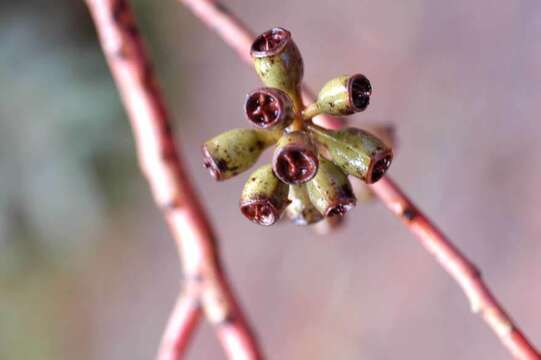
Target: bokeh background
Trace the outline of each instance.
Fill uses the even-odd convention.
[[[181,282],[175,246],[138,170],[129,126],[94,34],[94,30],[83,1],[57,0],[1,1],[0,9],[0,359],[152,359]],[[486,280],[534,343],[541,347],[541,198],[539,188],[541,181],[541,3],[535,0],[499,1],[364,0],[326,1],[293,0],[255,1],[228,0],[224,3],[258,33],[278,24],[291,30],[305,58],[305,80],[316,90],[335,74],[364,72],[375,86],[370,108],[351,120],[359,125],[395,123],[399,145],[390,173],[483,271]],[[238,60],[236,54],[176,1],[132,1],[158,72],[179,140],[193,179],[219,233],[224,264],[270,359],[508,359],[508,355],[485,325],[471,313],[460,289],[422,248],[400,222],[377,202],[358,205],[339,231],[325,237],[287,222],[264,230],[246,221],[237,210],[238,199],[245,175],[224,183],[214,183],[201,165],[200,143],[229,128],[246,126],[241,109],[246,92],[260,85],[254,71]],[[224,357],[210,326],[200,327],[189,351],[189,359],[220,359]]]

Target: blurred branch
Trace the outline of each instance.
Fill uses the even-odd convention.
[[[201,318],[202,313],[196,296],[187,292],[183,292],[179,296],[176,304],[170,317],[160,345],[160,351],[157,358],[158,360],[181,359],[191,339],[191,336]]]
[[[167,329],[178,329],[177,339],[168,331],[163,341],[165,348],[159,355],[159,359],[172,359],[181,357],[189,335],[197,323],[200,305],[209,321],[213,324],[224,349],[230,358],[255,359],[260,358],[260,352],[253,333],[250,329],[235,299],[227,279],[220,266],[214,234],[185,170],[175,143],[166,110],[129,4],[126,0],[86,0],[97,30],[105,56],[128,114],[135,137],[140,166],[150,185],[155,201],[162,211],[179,251],[186,281],[186,291],[176,307]]]
[[[417,236],[422,245],[456,281],[460,285],[469,301],[472,311],[481,315],[490,328],[494,331],[504,345],[515,358],[532,360],[541,358],[537,351],[528,341],[518,327],[506,313],[484,282],[479,271],[470,260],[463,255],[460,251],[408,198],[389,177],[385,177],[376,183],[371,185],[372,190],[389,209],[404,222],[411,232]]]
[[[462,288],[466,295],[474,312],[479,313],[509,351],[516,359],[541,359],[539,354],[499,304],[482,279],[480,273],[475,267],[432,223],[408,198],[389,177],[385,177],[370,187],[388,208],[404,222],[411,232],[417,236],[421,243],[436,259],[440,264],[458,283]],[[218,1],[210,0],[179,0],[185,5],[210,28],[217,32],[227,44],[234,48],[239,55],[246,63],[252,64],[249,50],[255,36]],[[341,120],[327,116],[320,116],[318,120],[319,124],[331,128],[335,128],[341,125]],[[305,86],[302,93],[307,102],[313,101],[314,96]]]

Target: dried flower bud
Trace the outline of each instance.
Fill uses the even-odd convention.
[[[271,165],[265,165],[251,174],[243,189],[240,202],[240,208],[242,213],[251,221],[258,224],[267,226],[275,223],[280,217],[289,203],[288,198],[288,185],[283,183],[274,175]]]
[[[355,206],[356,200],[353,194],[351,186],[347,177],[340,168],[335,165],[330,161],[320,156],[320,164],[319,169],[316,175],[306,186],[310,200],[320,213],[327,216],[343,215]]]
[[[252,124],[259,128],[279,128],[283,129],[290,125],[294,118],[293,105],[291,100],[287,94],[280,90],[272,88],[261,88],[248,93],[245,103],[245,112],[248,119]]]
[[[331,80],[325,84],[319,93],[317,102],[309,106],[304,112],[304,118],[311,118],[319,114],[324,113],[337,116],[348,115],[357,112],[365,111],[369,103],[372,90],[369,80],[363,74],[357,74],[352,76],[343,75]]]
[[[303,77],[303,62],[302,57],[296,45],[292,39],[290,32],[282,28],[276,27],[263,33],[256,38],[251,48],[251,54],[254,60],[256,71],[266,86],[280,89],[291,95],[297,92]]]
[[[294,223],[298,225],[308,225],[316,223],[323,219],[323,217],[310,200],[306,189],[306,185],[291,185],[289,189],[289,198],[291,202],[289,206],[287,207],[286,212],[288,216],[292,221]]]
[[[392,161],[393,155],[392,149],[388,147],[380,140],[368,132],[355,128],[346,128],[341,130],[335,131],[325,129],[313,124],[309,124],[308,127],[314,140],[321,146],[321,151],[331,158],[333,162],[349,175],[357,177],[368,183],[373,183],[379,180],[389,168]]]
[[[303,131],[297,131],[285,134],[279,139],[273,157],[273,168],[276,175],[279,179],[288,184],[302,184],[312,179],[318,171],[318,153],[309,136]]]
[[[256,129],[234,129],[219,135],[205,143],[202,148],[204,159],[204,166],[209,169],[211,175],[217,180],[225,180],[234,176],[250,168],[257,160],[264,149],[271,145],[274,141],[274,135],[268,131]]]

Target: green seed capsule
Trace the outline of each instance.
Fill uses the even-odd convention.
[[[289,203],[288,196],[288,185],[283,183],[274,175],[271,165],[265,165],[251,174],[243,189],[241,196],[240,205],[241,212],[251,221],[258,224],[267,226],[275,223],[280,217]]]
[[[318,171],[318,152],[307,133],[303,131],[297,131],[285,134],[279,139],[273,155],[273,169],[277,177],[284,182],[288,184],[302,184],[312,179]]]
[[[320,164],[319,169],[316,175],[306,186],[310,200],[320,213],[326,216],[343,215],[355,206],[356,200],[353,194],[351,186],[347,176],[343,173],[341,169],[328,160],[320,157]]]
[[[282,28],[276,27],[259,35],[252,45],[251,52],[256,70],[261,79],[266,86],[276,88],[285,92],[290,96],[294,103],[295,110],[300,112],[300,86],[303,76],[303,62],[302,57],[296,45],[292,39],[290,32]]]
[[[311,202],[306,189],[306,185],[291,185],[289,189],[289,198],[291,202],[289,206],[287,207],[286,212],[288,216],[292,221],[294,223],[298,225],[308,225],[316,223],[324,218]]]
[[[269,131],[256,129],[234,129],[219,135],[205,143],[202,148],[204,159],[204,166],[209,169],[210,173],[215,179],[220,181],[228,179],[248,169],[256,162],[263,150],[268,147],[276,141],[276,134]]]
[[[392,149],[385,145],[381,140],[369,133],[360,129],[354,128],[348,128],[336,131],[328,130],[310,123],[308,127],[315,142],[320,145],[320,150],[345,172],[349,175],[357,177],[368,183],[373,183],[379,180],[383,176],[390,166],[393,156]]]
[[[372,90],[370,82],[364,75],[357,74],[352,76],[343,75],[331,80],[325,84],[319,93],[317,102],[307,107],[303,113],[303,117],[307,119],[323,113],[337,116],[348,115],[356,112],[360,112],[365,110],[369,104],[370,97]]]

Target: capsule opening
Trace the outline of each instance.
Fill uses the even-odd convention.
[[[270,91],[267,91],[263,89],[260,89],[253,92],[248,95],[245,104],[245,112],[248,119],[250,121],[257,127],[262,128],[269,128],[281,121],[284,116],[284,109],[285,104],[274,94]]]
[[[339,216],[343,216],[355,206],[355,201],[353,200],[345,200],[344,202],[331,206],[327,209],[325,216],[330,217]]]
[[[273,225],[276,221],[278,217],[277,211],[269,199],[261,199],[242,204],[241,204],[240,208],[243,215],[247,217],[251,221],[258,224],[262,225],[267,226]]]
[[[342,216],[350,210],[355,207],[356,203],[356,199],[353,193],[351,186],[348,182],[342,185],[338,190],[335,201],[331,204],[327,208],[324,215],[328,217],[338,216]]]
[[[359,74],[351,77],[349,85],[350,91],[350,101],[353,108],[358,112],[365,110],[369,104],[372,90],[371,83],[364,75]]]
[[[217,161],[213,158],[208,149],[206,145],[202,149],[204,158],[203,161],[203,166],[208,170],[210,174],[214,179],[219,181],[223,179],[223,174],[227,169],[227,165],[224,160]]]
[[[263,33],[257,37],[252,45],[251,50],[251,55],[255,57],[262,57],[267,56],[274,55],[282,51],[289,41],[291,36],[290,32],[282,28],[276,27]]]
[[[392,154],[387,154],[382,158],[376,161],[373,167],[372,173],[369,182],[372,183],[376,182],[382,178],[390,166],[392,161]]]
[[[301,146],[285,146],[275,158],[274,167],[275,174],[279,179],[288,184],[301,184],[310,181],[317,173],[319,162],[317,156],[310,150]]]

